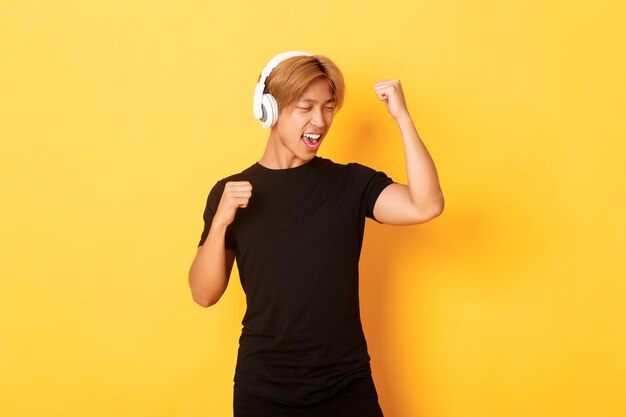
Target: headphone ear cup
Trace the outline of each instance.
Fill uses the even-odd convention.
[[[270,94],[264,94],[262,97],[262,109],[265,116],[265,121],[261,120],[261,122],[264,128],[269,128],[273,126],[276,122],[278,117],[278,106],[276,101],[274,97]]]

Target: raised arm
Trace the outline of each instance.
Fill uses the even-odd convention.
[[[444,208],[444,197],[440,187],[435,164],[418,134],[407,108],[401,85],[398,79],[378,81],[375,86],[375,90],[380,100],[384,101],[388,111],[398,124],[402,137],[405,156],[406,170],[408,185],[395,183],[388,186],[381,192],[374,207],[374,215],[379,222],[394,225],[407,225],[423,223],[441,214]]]
[[[208,307],[216,303],[221,297],[227,287],[235,257],[235,252],[225,248],[226,230],[229,224],[233,222],[237,208],[246,208],[251,195],[252,187],[250,183],[246,181],[226,183],[216,213],[212,220],[208,235],[202,246],[198,246],[198,251],[189,271],[189,283],[194,301],[204,307]]]

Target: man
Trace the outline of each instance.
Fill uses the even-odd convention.
[[[371,374],[370,359],[360,320],[358,293],[358,264],[366,216],[384,224],[407,225],[426,222],[442,213],[444,202],[435,167],[411,120],[399,80],[380,81],[375,84],[375,92],[399,126],[404,146],[408,184],[396,183],[384,173],[357,163],[339,164],[316,155],[344,98],[344,80],[338,67],[328,57],[295,51],[282,54],[272,59],[263,71],[255,95],[255,115],[265,127],[272,127],[262,159],[240,172],[219,180],[210,191],[204,214],[205,225],[195,259],[189,271],[189,281],[194,301],[206,307],[216,303],[226,289],[235,258],[247,302],[235,374],[234,417],[292,416],[377,417],[383,416]]]

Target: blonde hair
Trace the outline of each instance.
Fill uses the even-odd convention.
[[[333,90],[335,102],[335,113],[342,107],[344,99],[345,89],[344,79],[340,70],[329,58],[321,55],[313,55],[311,56],[298,56],[290,58],[282,62],[272,70],[266,81],[265,93],[270,93],[276,100],[278,104],[279,112],[283,109],[294,105],[311,82],[319,78],[323,78],[327,80]]]

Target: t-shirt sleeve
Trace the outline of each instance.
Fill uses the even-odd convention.
[[[204,224],[204,228],[201,234],[200,240],[198,244],[198,247],[203,245],[208,236],[212,221],[216,212],[218,206],[224,189],[225,183],[220,180],[213,186],[208,195],[203,216]],[[227,227],[225,241],[225,248],[231,250],[235,251],[236,247],[235,240]]]
[[[377,171],[364,165],[357,163],[351,163],[349,164],[365,211],[365,216],[370,218],[380,223],[374,216],[373,212],[376,201],[383,189],[395,182],[382,171]]]

